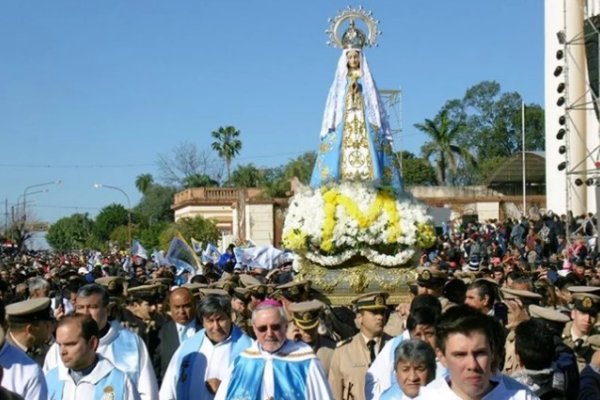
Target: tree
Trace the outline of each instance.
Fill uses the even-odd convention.
[[[464,128],[463,124],[450,120],[448,116],[448,110],[443,109],[434,119],[425,119],[424,123],[418,123],[413,125],[418,129],[427,135],[431,140],[425,143],[422,147],[423,158],[428,159],[431,157],[435,157],[434,167],[436,172],[437,183],[441,185],[449,183],[448,174],[452,173],[456,174],[459,164],[460,158],[471,164],[475,163],[473,156],[464,148],[457,145],[456,141]]]
[[[173,212],[171,208],[174,196],[177,191],[174,187],[156,184],[148,188],[133,211],[137,221],[141,224],[142,228],[145,228],[158,222],[173,222]]]
[[[218,182],[212,179],[206,174],[196,174],[188,176],[184,179],[184,188],[205,187],[212,187],[219,186]]]
[[[77,213],[60,219],[51,225],[46,236],[48,243],[52,246],[54,250],[63,252],[67,251],[83,249],[96,246],[93,235],[94,225],[94,221],[90,219],[88,214]]]
[[[146,173],[139,175],[136,177],[135,184],[136,187],[143,195],[154,182],[153,176],[149,173]]]
[[[196,175],[206,175],[219,182],[221,176],[222,166],[209,150],[198,151],[196,145],[190,142],[182,142],[173,149],[170,153],[158,154],[158,167],[160,171],[160,179],[168,186],[174,186],[178,188],[183,188],[188,177]]]
[[[253,164],[248,164],[246,165],[238,165],[232,173],[231,177],[230,182],[233,186],[242,187],[259,187],[263,186],[265,182],[264,171],[258,168]]]
[[[219,239],[220,235],[215,223],[211,220],[199,216],[194,218],[183,218],[176,222],[171,224],[161,232],[159,240],[161,249],[166,250],[168,249],[170,243],[177,233],[189,243],[191,237],[202,242],[215,242]]]
[[[96,217],[94,226],[96,227],[94,231],[99,241],[104,242],[108,241],[112,232],[119,226],[127,226],[128,222],[128,212],[126,208],[119,204],[113,203],[103,208]]]
[[[212,132],[211,134],[216,141],[212,143],[212,147],[218,154],[220,158],[222,158],[225,163],[227,172],[227,182],[229,182],[231,177],[231,161],[240,151],[242,147],[242,143],[238,138],[240,135],[240,131],[231,125],[226,127],[219,127],[218,130]]]
[[[284,167],[284,177],[288,180],[296,176],[300,182],[304,184],[309,184],[311,176],[317,156],[316,152],[312,151],[309,151],[304,153],[296,158],[291,160]]]
[[[402,172],[404,184],[405,186],[420,185],[434,185],[436,182],[436,174],[434,169],[425,158],[416,157],[413,153],[406,151],[402,151],[401,155],[402,165]]]

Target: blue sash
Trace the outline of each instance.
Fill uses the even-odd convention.
[[[391,387],[390,387],[381,394],[380,399],[381,400],[401,400],[403,396],[403,393],[400,388],[398,382],[394,380]]]
[[[137,335],[123,328],[120,328],[117,336],[111,345],[113,352],[113,360],[111,360],[115,366],[126,373],[132,382],[138,382],[140,370],[140,349],[138,348]]]
[[[192,392],[192,388],[197,388],[204,385],[204,377],[192,377],[194,370],[194,366],[197,361],[207,361],[205,357],[199,351],[203,343],[205,336],[205,330],[202,329],[193,336],[184,341],[180,346],[181,347],[178,360],[178,366],[176,374],[176,391],[177,399],[190,399]],[[250,347],[252,343],[252,339],[246,335],[236,326],[232,325],[231,339],[230,362],[236,359],[241,352]]]
[[[111,400],[125,400],[125,390],[126,374],[117,368],[113,368],[110,373],[106,375],[95,384],[94,400],[103,400],[104,396],[112,394]],[[59,379],[58,366],[48,372],[46,375],[46,380],[48,388],[48,400],[63,400],[64,381]]]
[[[266,360],[262,357],[256,358],[245,357],[243,354],[234,361],[234,368],[226,396],[227,400],[260,400],[262,389],[262,384]],[[309,367],[312,359],[300,361],[291,361],[274,358],[272,362],[273,363],[274,385],[274,399],[298,400],[302,400],[306,398],[306,385]]]

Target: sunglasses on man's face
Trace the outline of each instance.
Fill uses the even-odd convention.
[[[278,331],[281,329],[281,325],[279,324],[273,324],[275,325],[270,325],[256,326],[256,330],[261,333],[265,333],[270,327],[271,331]]]

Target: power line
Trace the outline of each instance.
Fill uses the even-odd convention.
[[[105,168],[128,168],[147,167],[154,166],[154,164],[32,164],[0,163],[0,168],[41,168],[50,169],[55,168],[74,169],[82,169]]]
[[[103,208],[97,207],[81,206],[77,206],[57,205],[43,205],[33,204],[29,207],[40,208],[44,208],[65,209],[81,209],[96,210],[100,210]]]

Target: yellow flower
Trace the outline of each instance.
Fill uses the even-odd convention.
[[[417,240],[416,242],[417,246],[424,249],[429,248],[435,243],[436,239],[435,228],[431,223],[418,223],[417,226]]]
[[[306,245],[307,237],[306,233],[298,229],[293,229],[287,232],[286,232],[283,238],[283,247],[293,250],[306,250]]]

